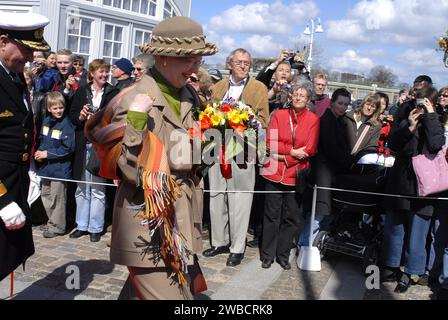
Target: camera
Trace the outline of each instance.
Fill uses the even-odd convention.
[[[91,113],[95,113],[95,109],[94,108],[91,104],[87,104],[88,108],[88,112]]]
[[[283,84],[281,88],[283,90],[281,91],[286,91],[286,92],[290,90],[292,87],[292,85],[288,83],[284,83],[286,84]]]
[[[425,99],[419,98],[417,100],[416,98],[416,103],[417,107],[424,108],[425,106],[424,107],[425,101]]]

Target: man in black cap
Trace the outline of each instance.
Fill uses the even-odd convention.
[[[133,83],[133,78],[131,78],[132,73],[133,69],[133,65],[131,61],[125,58],[122,58],[118,60],[112,65],[112,76],[117,82],[114,86],[120,90],[121,90],[127,87]]]
[[[22,264],[34,253],[34,246],[32,236],[30,207],[27,202],[29,183],[29,178],[28,174],[30,154],[34,141],[34,134],[33,115],[28,92],[26,88],[23,72],[26,63],[33,60],[33,51],[49,51],[50,47],[43,37],[44,27],[49,23],[48,19],[38,14],[0,13],[0,281]]]

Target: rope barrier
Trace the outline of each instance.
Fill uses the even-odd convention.
[[[117,185],[113,184],[104,183],[94,182],[84,181],[67,179],[55,178],[43,176],[37,176],[40,178],[45,180],[56,181],[69,182],[85,184],[97,185],[110,186],[117,187]]]
[[[431,200],[435,200],[448,201],[448,197],[425,197],[411,196],[391,194],[371,192],[356,190],[352,190],[335,188],[315,186],[316,189],[334,191],[350,193],[356,193],[360,194],[380,196],[398,198],[414,199]],[[206,190],[206,189],[202,192],[209,193],[240,193],[263,194],[285,194],[296,193],[296,190],[288,191],[270,191],[242,190]],[[75,180],[68,179],[50,178],[52,177],[39,176],[41,179],[48,180],[60,181],[77,183],[118,187],[117,185],[113,184],[94,182]]]

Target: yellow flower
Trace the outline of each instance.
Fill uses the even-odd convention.
[[[249,121],[249,115],[247,111],[246,112],[242,112],[240,116],[242,120],[247,121]]]
[[[236,124],[237,124],[241,122],[241,118],[238,110],[234,110],[230,112],[227,115],[228,120]]]
[[[203,112],[208,115],[209,115],[213,114],[215,110],[211,105],[207,105],[206,109]]]
[[[216,127],[220,125],[223,118],[222,114],[220,113],[215,113],[215,114],[211,116],[211,120],[214,127]]]

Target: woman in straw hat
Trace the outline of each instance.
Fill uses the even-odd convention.
[[[214,44],[206,43],[201,26],[189,18],[175,17],[160,22],[154,29],[151,42],[143,45],[141,51],[154,56],[155,64],[139,82],[121,92],[104,111],[91,118],[86,127],[86,135],[99,148],[98,155],[102,162],[100,174],[104,177],[121,180],[116,196],[113,218],[113,228],[110,257],[113,263],[128,266],[130,274],[119,299],[193,299],[192,292],[200,290],[197,286],[192,290],[192,282],[198,283],[192,274],[197,274],[198,266],[195,254],[201,250],[202,191],[198,186],[198,180],[192,162],[192,150],[188,129],[194,126],[193,112],[199,102],[193,88],[186,83],[192,73],[197,73],[202,61],[202,56],[214,55],[218,50]]]

